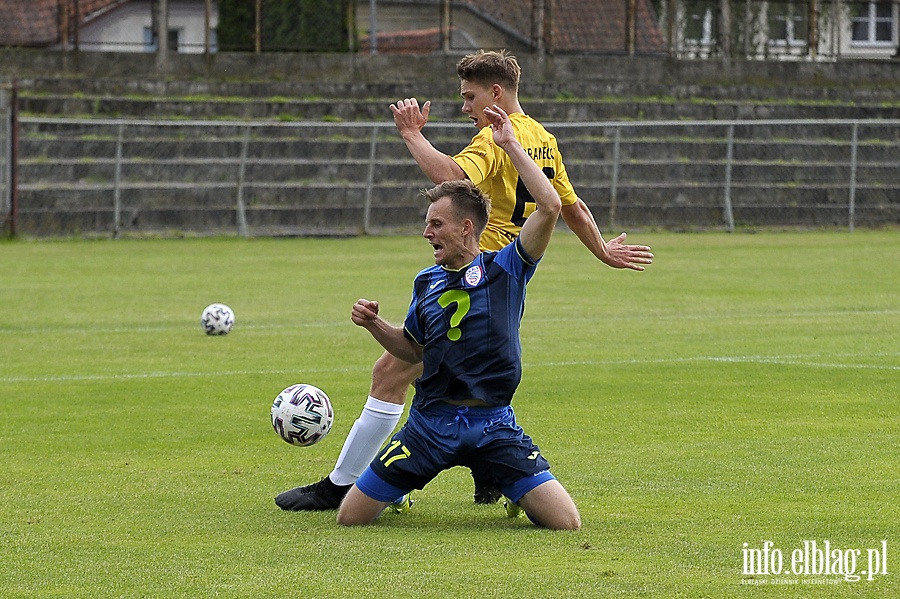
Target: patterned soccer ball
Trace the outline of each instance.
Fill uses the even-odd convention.
[[[218,303],[214,303],[205,308],[201,317],[201,326],[207,335],[225,335],[232,329],[235,319],[233,311],[228,306]]]
[[[329,398],[320,388],[306,384],[296,384],[285,389],[275,398],[271,410],[272,425],[277,434],[287,443],[298,446],[310,446],[322,440],[331,429],[334,417],[333,409]]]

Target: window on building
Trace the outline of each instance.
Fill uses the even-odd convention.
[[[893,43],[894,33],[894,10],[891,2],[864,2],[851,4],[852,39],[855,44],[868,44],[885,45]]]
[[[767,5],[769,42],[775,45],[781,45],[794,46],[805,45],[808,35],[806,9],[805,5],[800,5],[784,2],[772,2]]]
[[[156,52],[158,48],[157,38],[156,33],[152,27],[145,27],[143,31],[144,45],[144,52]],[[170,29],[168,32],[168,50],[171,52],[178,52],[181,34],[181,30],[177,29]]]
[[[715,23],[716,7],[714,2],[699,0],[695,0],[686,2],[685,7],[686,24],[685,25],[685,40],[691,43],[701,45],[710,45],[714,43],[716,34]]]

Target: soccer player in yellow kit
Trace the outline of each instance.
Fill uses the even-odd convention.
[[[625,232],[610,241],[604,240],[588,207],[576,194],[568,178],[556,140],[541,124],[524,113],[517,96],[521,71],[516,58],[504,52],[479,52],[462,57],[457,66],[464,111],[479,130],[468,146],[453,158],[437,150],[422,133],[430,111],[430,101],[420,107],[414,97],[390,105],[397,127],[411,154],[425,174],[436,184],[452,180],[469,179],[491,199],[492,206],[488,224],[480,240],[481,250],[498,250],[515,240],[526,218],[535,210],[535,202],[519,179],[518,172],[505,152],[495,145],[484,109],[496,104],[509,115],[517,140],[550,179],[562,202],[562,216],[567,225],[594,256],[611,267],[641,271],[652,262],[653,256],[648,246],[625,245]],[[374,364],[369,396],[361,414],[351,429],[332,473],[315,483],[286,491],[276,496],[275,503],[284,510],[322,510],[335,509],[399,422],[409,386],[422,372],[422,364],[409,364],[385,352]],[[475,480],[475,503],[494,503],[500,498],[499,492]]]
[[[490,137],[490,129],[486,126],[475,136],[470,144],[452,159],[467,178],[492,200],[492,207],[487,227],[481,237],[480,244],[482,250],[499,250],[514,241],[526,219],[535,210],[535,202],[526,188],[522,185],[517,172],[506,155],[495,145]],[[569,181],[555,137],[547,132],[542,125],[522,112],[509,114],[517,140],[550,180],[565,205],[571,206],[579,201]]]

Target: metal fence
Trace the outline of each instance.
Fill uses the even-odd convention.
[[[391,122],[156,121],[152,120],[21,118],[20,123],[17,231],[27,236],[235,234],[242,236],[356,234],[419,230],[426,206],[417,192],[431,185],[409,154]],[[570,178],[602,227],[717,228],[724,229],[775,226],[856,228],[900,224],[900,120],[739,120],[733,121],[601,122],[565,122],[545,124],[558,138]],[[439,150],[454,155],[473,135],[472,124],[429,122],[425,132]]]

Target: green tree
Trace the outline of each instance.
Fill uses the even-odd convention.
[[[261,8],[261,48],[265,51],[348,51],[348,16],[352,3],[348,0],[263,0]],[[254,49],[255,19],[255,2],[251,0],[219,0],[220,15],[218,33],[219,47],[224,50],[250,50]]]
[[[243,0],[218,0],[219,16],[217,31],[217,38],[220,51],[252,51],[254,47],[254,16],[255,10],[253,1]]]

